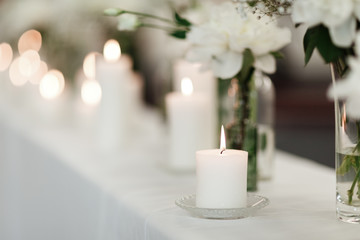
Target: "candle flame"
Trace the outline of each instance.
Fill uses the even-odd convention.
[[[221,136],[220,143],[220,147],[221,153],[220,151],[221,155],[226,149],[226,143],[224,129],[223,124],[221,127]]]
[[[106,61],[111,62],[115,62],[119,59],[121,55],[121,51],[119,43],[115,40],[114,39],[110,39],[105,43],[103,53],[106,60]]]
[[[187,95],[187,96],[192,94],[193,90],[193,85],[191,79],[186,77],[187,78],[183,78],[181,82],[181,90],[183,95]]]
[[[83,63],[83,71],[86,77],[92,79],[94,79],[95,78],[96,58],[97,53],[95,52],[91,52],[85,56]]]

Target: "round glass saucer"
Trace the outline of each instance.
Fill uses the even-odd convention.
[[[252,194],[248,194],[247,199],[247,207],[241,208],[217,209],[204,208],[200,208],[196,207],[196,195],[194,194],[192,195],[184,196],[176,200],[175,204],[189,212],[191,215],[202,218],[215,219],[234,219],[245,218],[251,216],[259,209],[263,208],[271,202],[265,197],[261,196]]]

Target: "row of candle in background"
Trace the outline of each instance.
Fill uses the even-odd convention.
[[[90,126],[96,129],[98,143],[100,148],[106,151],[112,151],[124,145],[134,129],[134,123],[139,116],[142,106],[141,99],[143,83],[141,76],[132,70],[133,66],[131,57],[121,53],[121,48],[116,40],[109,40],[104,46],[103,55],[95,52],[90,53],[85,57],[82,71],[78,78],[81,83],[81,104],[78,103],[77,111],[81,113],[79,119],[83,124],[87,122]],[[195,159],[194,152],[201,149],[210,149],[217,145],[217,87],[216,80],[211,71],[201,71],[199,64],[189,63],[183,60],[179,60],[173,66],[173,84],[175,92],[168,94],[165,99],[169,128],[169,152],[168,165],[171,169],[182,171],[195,170]],[[0,70],[5,70],[10,66],[9,71],[10,79],[13,85],[19,88],[31,88],[31,98],[34,98],[34,89],[38,89],[35,98],[39,96],[44,97],[36,101],[48,104],[38,104],[40,109],[52,112],[53,119],[60,116],[54,113],[61,94],[65,88],[63,75],[57,70],[48,71],[46,63],[42,61],[38,52],[41,47],[41,34],[35,30],[29,30],[20,37],[18,45],[20,56],[11,61],[13,54],[10,45],[4,43],[0,45]],[[269,80],[262,77],[260,82],[265,88],[269,88]],[[260,112],[269,111],[266,107]]]
[[[96,119],[99,144],[103,149],[110,151],[124,144],[131,131],[131,125],[136,117],[135,112],[141,108],[141,94],[143,82],[139,75],[132,71],[133,63],[129,55],[121,55],[120,45],[114,40],[109,40],[104,47],[104,56],[95,52],[90,53],[85,57],[82,72],[78,75],[78,79],[81,83],[81,96],[82,102],[77,110],[82,111]],[[189,93],[187,97],[180,94],[169,94],[168,106],[167,110],[170,121],[171,147],[169,164],[173,169],[188,170],[193,170],[195,166],[194,152],[199,149],[213,147],[215,143],[216,114],[215,93],[215,80],[210,72],[199,74],[198,67],[184,61],[179,61],[174,67],[174,83],[175,89],[179,90],[181,79],[188,77],[195,79],[193,83],[197,93]],[[21,98],[27,104],[36,102],[35,105],[39,104],[38,108],[48,112],[51,108],[51,113],[46,113],[45,118],[55,118],[60,116],[56,112],[65,88],[65,80],[63,74],[59,71],[54,69],[49,71],[46,62],[41,59],[39,52],[41,45],[41,34],[35,30],[29,30],[20,37],[18,47],[20,56],[12,61],[13,53],[11,46],[5,43],[0,45],[0,70],[5,71],[9,66],[9,77],[13,86],[10,95]],[[89,119],[79,117],[81,121],[88,121]],[[40,102],[47,104],[49,107],[45,108]]]
[[[219,208],[242,207],[246,206],[246,187],[247,163],[246,152],[231,150],[225,150],[225,139],[224,134],[222,130],[222,149],[197,151],[197,150],[214,148],[216,141],[215,137],[216,121],[216,81],[211,72],[199,72],[199,66],[180,61],[174,67],[175,90],[181,88],[181,92],[169,93],[166,97],[166,102],[170,131],[170,144],[169,167],[174,170],[194,170],[196,162],[198,171],[197,206],[211,208]],[[91,53],[84,58],[81,96],[84,103],[97,109],[98,142],[101,148],[110,151],[122,145],[128,137],[130,127],[136,115],[132,112],[140,99],[142,83],[132,70],[132,62],[130,57],[126,55],[121,56],[121,50],[119,44],[114,40],[110,40],[105,44],[103,57],[98,53]],[[61,72],[57,70],[47,71],[47,64],[40,60],[39,50],[42,42],[33,42],[23,49],[21,43],[26,35],[31,34],[31,39],[41,39],[36,31],[26,33],[20,38],[19,45],[20,56],[11,63],[12,53],[10,46],[6,44],[1,44],[1,69],[5,70],[10,65],[9,76],[14,86],[19,87],[29,84],[39,85],[39,92],[44,99],[55,101],[65,88],[65,80]],[[193,92],[194,85],[199,91]]]

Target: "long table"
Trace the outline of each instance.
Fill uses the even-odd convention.
[[[195,192],[196,184],[195,173],[179,173],[168,170],[165,165],[167,154],[167,135],[164,123],[156,112],[150,111],[145,113],[146,124],[135,129],[133,142],[126,147],[113,152],[104,152],[97,148],[93,133],[70,120],[55,124],[45,124],[27,119],[13,109],[4,109],[0,110],[0,240],[81,240],[118,240],[137,239],[158,240],[181,239],[185,240],[238,239],[359,239],[360,228],[356,225],[343,223],[337,220],[335,214],[335,175],[334,170],[311,161],[282,151],[276,151],[274,175],[272,181],[260,182],[257,194],[270,198],[270,205],[260,210],[252,217],[234,220],[215,220],[196,218],[174,204],[176,199]]]

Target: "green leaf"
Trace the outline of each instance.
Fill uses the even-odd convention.
[[[250,7],[254,7],[255,6],[257,2],[255,1],[247,1],[247,2]]]
[[[317,47],[321,56],[322,56],[326,63],[334,62],[345,54],[345,49],[335,46],[331,40],[331,38],[328,29],[322,26],[320,32],[319,37],[319,41]]]
[[[184,26],[188,27],[192,25],[191,22],[190,22],[184,18],[182,18],[179,14],[175,12],[175,19],[178,24]]]
[[[176,38],[183,39],[187,38],[186,37],[187,31],[183,30],[179,30],[175,31],[171,33],[170,32],[170,36],[172,36]]]
[[[343,176],[349,171],[351,166],[352,166],[352,157],[350,155],[346,155],[343,160],[339,168],[337,168],[336,173],[337,174],[341,176]]]
[[[283,59],[284,57],[284,56],[281,52],[278,51],[272,52],[269,53],[277,59]]]
[[[310,60],[314,50],[318,43],[318,36],[319,32],[317,27],[313,27],[315,28],[309,28],[306,32],[303,41],[304,50],[305,54],[305,65],[307,65],[309,61]]]
[[[333,62],[344,56],[346,53],[346,49],[335,46],[332,41],[330,36],[329,31],[325,26],[321,25],[316,26],[308,29],[304,37],[304,42],[303,40],[304,45],[305,57],[305,66],[309,61],[313,53],[314,49],[317,48],[324,61],[327,63]]]

